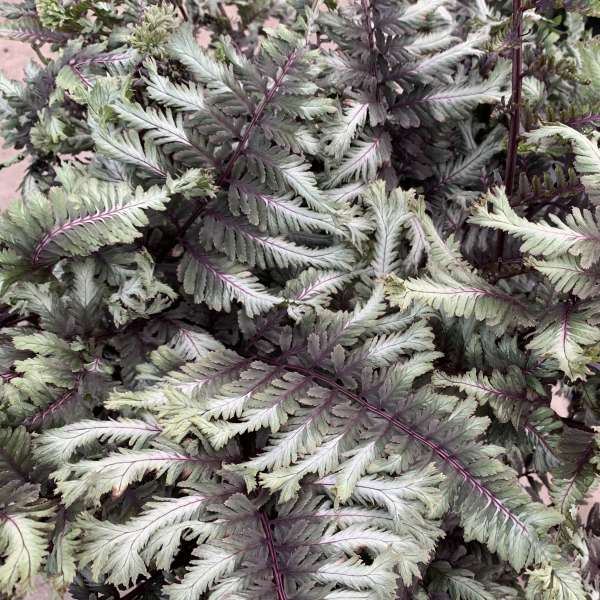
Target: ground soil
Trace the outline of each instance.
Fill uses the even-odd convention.
[[[21,79],[23,75],[23,71],[26,65],[36,56],[28,45],[20,42],[12,41],[0,40],[0,68],[4,75],[12,79]],[[4,209],[12,199],[16,197],[18,193],[18,188],[25,172],[26,166],[25,161],[17,164],[0,171],[0,209]],[[18,153],[12,149],[0,148],[0,161],[4,161],[11,158]]]

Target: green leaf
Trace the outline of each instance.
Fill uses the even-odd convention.
[[[41,571],[48,552],[49,538],[51,527],[47,520],[54,515],[54,507],[47,505],[20,507],[15,505],[8,507],[0,507],[0,556],[3,560],[0,565],[0,585],[3,590],[11,590],[18,584],[30,588]]]
[[[207,502],[214,500],[209,494],[200,495],[185,495],[180,498],[160,498],[147,503],[143,513],[122,524],[99,520],[88,514],[82,516],[78,521],[78,526],[84,531],[84,538],[79,559],[83,565],[91,564],[92,572],[97,579],[104,573],[110,573],[108,581],[116,585],[129,585],[140,576],[148,576],[147,566],[154,562],[163,569],[169,569],[173,560],[179,549],[181,536],[188,530],[192,529],[199,534],[203,528],[197,520]],[[204,529],[209,530],[208,525]]]
[[[591,197],[598,199],[600,196],[600,150],[598,147],[597,139],[590,139],[580,132],[566,125],[551,123],[529,133],[528,136],[529,141],[536,143],[546,140],[552,137],[557,136],[571,143],[575,156],[575,169],[581,175],[581,179]]]
[[[588,365],[591,361],[591,356],[596,354],[596,346],[600,340],[600,332],[596,326],[590,324],[590,318],[594,311],[568,303],[564,303],[550,309],[540,321],[536,330],[530,340],[528,347],[543,355],[551,356],[557,360],[561,369],[571,380],[584,379],[591,373]]]
[[[277,297],[269,293],[253,274],[243,266],[232,262],[221,256],[204,252],[194,245],[186,243],[186,251],[178,267],[178,275],[186,293],[193,295],[195,302],[205,302],[210,308],[227,312],[231,311],[233,301],[237,300],[242,304],[250,317],[270,309],[281,302]]]
[[[449,315],[467,318],[474,318],[500,330],[504,330],[514,323],[529,325],[532,321],[527,308],[522,302],[503,291],[493,286],[475,274],[466,272],[451,274],[446,272],[436,273],[435,278],[427,277],[416,279],[401,280],[393,276],[389,278],[386,284],[386,291],[391,303],[405,309],[414,302],[442,310]]]
[[[124,184],[111,184],[92,179],[81,182],[81,188],[70,193],[55,187],[47,197],[40,194],[31,197],[26,201],[17,201],[11,205],[0,224],[0,239],[14,248],[24,261],[35,267],[56,263],[62,257],[86,256],[104,246],[131,242],[141,235],[140,228],[148,224],[147,210],[164,210],[167,197],[163,190],[155,188],[145,191],[140,188],[133,190]]]
[[[599,217],[586,209],[574,208],[564,221],[553,215],[549,216],[554,225],[542,221],[534,223],[518,215],[511,207],[504,191],[498,188],[487,194],[476,208],[469,222],[482,226],[495,228],[512,234],[522,240],[521,251],[534,255],[551,256],[568,253],[581,257],[581,264],[586,270],[600,258],[600,228],[597,222]],[[488,201],[492,205],[492,212],[485,206]]]
[[[79,451],[91,446],[96,442],[122,443],[127,442],[130,446],[138,447],[157,436],[162,431],[160,426],[140,420],[122,418],[118,420],[85,420],[70,424],[44,432],[36,441],[35,448],[35,457],[43,463],[60,467],[68,461]]]

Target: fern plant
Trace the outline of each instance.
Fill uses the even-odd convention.
[[[0,591],[7,599],[26,593],[40,574],[77,599],[264,600],[530,599],[581,600],[597,597],[598,509],[585,510],[598,478],[597,419],[600,227],[597,213],[600,167],[594,103],[599,54],[593,35],[594,3],[371,0],[351,2],[66,2],[61,0],[2,7],[6,32],[35,44],[40,61],[23,83],[1,80],[5,138],[31,162],[21,194],[0,218],[0,379]]]

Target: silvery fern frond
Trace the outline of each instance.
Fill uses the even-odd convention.
[[[69,192],[58,188],[50,192],[49,197],[40,194],[33,196],[27,204],[19,203],[13,204],[3,223],[0,235],[4,241],[13,240],[13,256],[6,255],[7,264],[23,264],[22,268],[33,268],[54,263],[63,257],[84,256],[104,246],[130,242],[140,235],[139,229],[149,223],[144,211],[151,210],[164,210],[167,196],[164,190],[156,188],[145,191],[140,188],[133,190],[125,185],[113,185],[91,179]]]
[[[17,155],[0,166],[24,165],[22,196],[0,218],[0,597],[20,595],[43,573],[60,594],[116,600],[389,600],[527,598],[538,600],[583,600],[596,594],[597,508],[585,509],[598,482],[598,240],[597,66],[600,58],[589,10],[579,2],[494,3],[441,0],[259,0],[183,0],[175,2],[28,0],[22,4],[0,4],[1,32],[29,40],[38,56],[19,82],[0,75],[1,134]]]
[[[52,503],[40,498],[40,487],[31,480],[31,439],[25,428],[0,429],[0,439],[3,448],[0,457],[0,481],[2,485],[2,492],[0,496],[0,553],[2,557],[0,568],[0,584],[3,589],[11,589],[18,584],[30,589],[48,554],[55,507]]]
[[[549,216],[552,224],[545,222],[532,223],[520,216],[511,208],[505,193],[500,188],[485,197],[475,210],[470,222],[478,225],[496,228],[510,233],[522,240],[521,251],[537,256],[553,256],[567,253],[581,257],[581,263],[584,268],[588,268],[600,258],[600,234],[597,218],[590,210],[573,209],[564,221],[553,215]],[[493,207],[491,211],[486,207],[486,202],[490,202]]]

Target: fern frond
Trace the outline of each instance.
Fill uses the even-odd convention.
[[[512,420],[517,424],[525,412],[525,417],[529,409],[529,399],[526,392],[527,384],[521,371],[515,368],[504,374],[494,370],[489,377],[475,370],[459,375],[450,375],[440,372],[433,373],[432,385],[443,388],[455,387],[482,403],[489,403],[500,421],[505,422]]]
[[[360,139],[351,145],[337,168],[335,168],[327,182],[328,187],[334,187],[342,183],[353,179],[372,180],[376,178],[378,171],[390,158],[391,150],[389,138],[385,132],[379,132],[368,138]]]
[[[585,269],[581,267],[580,260],[573,256],[569,255],[559,255],[546,259],[537,259],[533,257],[527,257],[527,264],[541,273],[551,282],[553,286],[558,292],[574,294],[582,299],[587,299],[597,294],[600,289],[600,272],[593,269]]]
[[[600,333],[596,327],[590,324],[590,312],[569,303],[563,303],[547,311],[546,315],[540,322],[529,343],[528,347],[542,354],[554,357],[565,374],[572,380],[586,377],[591,372],[588,366],[590,360],[586,353],[586,349],[600,342]]]
[[[80,560],[84,565],[92,562],[92,572],[97,579],[104,572],[110,573],[108,581],[117,585],[128,585],[140,575],[148,576],[146,565],[152,563],[164,569],[169,569],[174,558],[179,549],[181,536],[191,529],[197,534],[201,533],[201,523],[198,519],[206,509],[206,504],[215,503],[231,494],[221,490],[211,490],[211,484],[208,480],[204,485],[207,492],[193,495],[193,490],[179,498],[162,498],[153,500],[147,504],[143,513],[123,524],[101,521],[86,513],[79,519],[78,524],[86,533]],[[208,522],[204,528],[206,533],[211,530]]]
[[[491,76],[483,81],[443,87],[435,87],[430,91],[421,91],[401,96],[398,102],[393,106],[393,113],[401,127],[418,127],[422,121],[427,121],[432,118],[439,122],[443,122],[453,119],[463,119],[470,115],[475,107],[485,103],[492,104],[500,101],[505,92],[505,86],[508,75],[508,64],[501,61]]]
[[[514,321],[527,325],[532,322],[526,306],[517,299],[496,288],[474,274],[464,273],[451,275],[447,273],[436,274],[435,278],[425,277],[418,279],[410,279],[403,281],[397,278],[390,278],[385,286],[391,303],[405,309],[414,302],[422,303],[435,309],[440,309],[449,315],[458,317],[473,318],[504,330]]]
[[[389,11],[389,5],[384,13],[385,17],[389,17],[389,21],[384,21],[386,27],[391,31],[409,31],[420,26],[428,20],[435,17],[437,13],[441,12],[440,8],[444,6],[446,0],[434,0],[430,1],[420,0],[416,2],[402,7],[401,11]]]
[[[576,570],[572,567],[558,560],[546,566],[532,571],[529,578],[526,591],[526,596],[527,600],[533,600],[538,597],[547,597],[559,600],[584,600],[587,595],[583,588],[579,577]]]
[[[518,215],[511,207],[504,191],[499,188],[485,196],[481,204],[476,207],[470,220],[473,224],[503,230],[523,240],[520,251],[536,255],[549,256],[568,253],[581,257],[581,263],[584,268],[588,268],[600,258],[600,228],[597,222],[598,218],[591,211],[574,208],[564,222],[553,214],[549,217],[553,225],[543,221],[533,223]],[[488,201],[492,207],[491,211],[484,205]]]
[[[186,251],[178,267],[178,274],[186,293],[192,295],[197,303],[204,302],[210,307],[216,310],[230,311],[234,300],[239,301],[244,307],[249,317],[270,309],[280,302],[278,298],[269,293],[259,282],[255,276],[241,265],[233,263],[223,257],[202,251],[190,243],[186,243],[185,247]]]
[[[473,573],[465,569],[452,568],[449,563],[439,561],[432,564],[433,576],[433,583],[432,590],[448,594],[452,598],[460,598],[466,600],[494,600],[495,596],[476,580]]]
[[[544,172],[543,176],[535,176],[530,179],[524,173],[520,174],[518,189],[510,198],[513,205],[526,205],[539,204],[542,209],[545,205],[555,201],[565,202],[571,198],[582,196],[585,192],[585,188],[573,168],[565,170],[558,165],[552,169]]]
[[[35,455],[41,462],[58,467],[70,460],[81,449],[91,446],[96,442],[120,443],[127,441],[130,446],[139,447],[156,437],[163,430],[158,425],[135,419],[120,419],[116,421],[105,421],[93,420],[81,421],[45,432],[36,440]]]
[[[483,39],[479,37],[472,37],[472,38],[456,44],[445,50],[429,56],[413,65],[406,68],[406,76],[411,78],[418,77],[430,81],[444,76],[450,73],[457,63],[468,56],[477,56],[483,53],[477,46],[482,44]]]
[[[40,194],[31,198],[26,202],[20,201],[11,205],[0,229],[0,237],[5,243],[10,241],[24,261],[35,267],[51,264],[66,256],[85,256],[104,246],[131,242],[142,233],[138,230],[148,223],[146,210],[164,210],[167,197],[163,189],[153,188],[145,192],[140,188],[134,191],[126,185],[113,185],[89,179],[80,191],[81,195],[77,200],[71,195],[57,189],[47,197]]]
[[[292,193],[277,194],[266,190],[260,182],[248,177],[238,180],[233,180],[229,188],[229,208],[233,215],[237,216],[243,214],[251,224],[257,227],[262,231],[268,231],[273,234],[300,231],[305,228],[309,230],[337,231],[332,215],[325,212],[318,212],[301,205],[301,200]]]
[[[571,143],[575,156],[575,161],[574,165],[577,172],[581,175],[581,179],[591,197],[597,199],[600,189],[600,151],[598,148],[597,140],[591,140],[580,132],[566,125],[560,124],[548,124],[528,134],[528,138],[531,142],[536,143],[547,139],[556,136]]]
[[[30,16],[23,16],[14,20],[3,20],[0,26],[0,34],[3,38],[31,43],[64,43],[68,41],[71,36],[66,32],[62,32],[44,27],[37,18]]]
[[[274,182],[279,193],[286,193],[290,187],[298,196],[304,199],[311,209],[318,211],[326,207],[326,201],[323,193],[318,187],[316,179],[308,163],[300,157],[280,150],[274,147],[253,146],[246,151],[246,159],[251,171],[258,173],[263,181],[267,179]]]
[[[149,97],[165,106],[178,110],[187,112],[196,113],[205,111],[207,107],[204,101],[202,91],[199,87],[192,84],[177,84],[173,83],[167,78],[160,75],[157,70],[157,65],[155,61],[149,60],[145,65],[148,71],[147,86]]]
[[[449,186],[451,192],[454,186],[469,186],[480,179],[483,169],[502,148],[502,144],[505,133],[501,127],[496,127],[477,145],[473,144],[464,155],[454,160],[445,161],[434,167],[437,181],[438,181],[433,190],[443,192],[444,186]]]
[[[228,216],[215,210],[206,212],[199,238],[206,246],[211,247],[227,255],[230,260],[262,268],[311,266],[317,268],[348,268],[354,256],[350,250],[340,245],[333,245],[322,248],[310,248],[298,245],[282,237],[274,237],[265,235],[256,230],[244,220]]]
[[[124,492],[133,483],[138,482],[151,473],[156,477],[165,477],[166,483],[174,483],[183,475],[192,481],[205,473],[209,473],[221,463],[219,457],[197,456],[176,448],[172,449],[147,448],[139,450],[121,450],[98,460],[86,460],[62,465],[53,475],[60,490],[66,506],[70,506],[77,500],[82,500],[87,504],[98,505],[102,496],[110,491],[117,496]]]
[[[214,160],[209,151],[202,146],[199,141],[193,140],[184,128],[182,116],[174,116],[169,108],[162,110],[151,108],[144,109],[141,105],[129,104],[116,104],[115,108],[121,118],[137,131],[146,131],[145,139],[150,140],[159,147],[164,147],[165,151],[172,152],[181,160],[194,161],[195,165],[214,166]]]
[[[564,427],[556,449],[561,462],[555,474],[550,490],[552,497],[561,513],[569,515],[574,507],[581,506],[597,484],[597,475],[593,462],[593,457],[596,443],[593,434],[568,427]]]
[[[342,111],[340,111],[330,123],[325,132],[325,142],[327,145],[327,150],[335,159],[339,160],[345,155],[358,132],[364,125],[370,110],[372,111],[374,107],[373,99],[367,97],[358,99],[349,99]]]
[[[48,539],[52,528],[48,521],[54,514],[54,509],[52,505],[25,506],[21,507],[12,503],[8,506],[0,506],[0,555],[3,559],[0,565],[0,584],[4,590],[13,590],[16,585],[21,585],[26,588],[32,588],[36,578],[40,573],[48,552]]]
[[[0,585],[3,590],[13,591],[17,585],[27,589],[31,588],[36,578],[41,572],[48,553],[50,534],[52,530],[51,520],[54,516],[55,508],[53,504],[39,499],[39,485],[31,483],[30,475],[31,465],[31,439],[25,428],[0,430],[0,440],[2,447],[0,454]]]
[[[501,490],[506,484],[506,472],[499,462],[490,458],[485,471],[490,474],[481,478],[457,457],[452,455],[443,445],[422,434],[406,422],[354,394],[344,391],[328,377],[315,374],[319,381],[331,385],[330,392],[323,390],[318,394],[320,406],[339,395],[356,402],[356,409],[340,404],[346,419],[336,427],[321,442],[318,438],[310,440],[306,451],[310,452],[310,462],[300,460],[291,468],[277,471],[261,477],[262,484],[272,489],[281,490],[284,499],[297,490],[296,477],[312,471],[335,469],[337,461],[330,454],[337,445],[336,454],[345,447],[339,438],[348,435],[346,431],[364,421],[365,417],[355,410],[365,410],[369,418],[373,418],[383,426],[371,432],[390,436],[390,431],[394,431],[422,448],[436,460],[444,472],[453,473],[452,480],[456,486],[455,492],[465,528],[469,535],[493,544],[494,549],[509,560],[517,568],[523,564],[541,559],[546,548],[537,537],[535,528],[548,526],[556,522],[556,516],[549,513],[545,515],[527,509],[528,503],[526,497],[516,494],[516,488],[511,488],[505,500]],[[474,432],[481,425],[473,422],[471,430],[464,435],[478,435]],[[483,523],[493,523],[492,533]],[[255,461],[250,461],[249,466],[260,468]],[[354,423],[346,421],[351,414]],[[463,410],[473,411],[464,406]]]
[[[401,227],[409,217],[407,206],[414,198],[414,191],[403,192],[399,189],[395,191],[388,197],[386,193],[384,182],[380,181],[369,187],[365,194],[365,201],[372,209],[376,225],[376,240],[374,256],[371,263],[376,277],[381,277],[392,273],[398,269],[399,265],[398,246],[401,233]]]
[[[173,389],[184,393],[192,399],[196,399],[200,402],[203,398],[215,393],[221,386],[238,376],[247,367],[251,361],[230,350],[224,349],[211,352],[194,362],[185,364],[177,370],[169,373],[164,377],[164,385],[138,391],[117,391],[113,392],[106,403],[108,408],[115,410],[133,409],[144,410],[160,408],[166,401],[166,390]]]
[[[243,110],[248,108],[250,104],[246,94],[234,76],[230,68],[223,63],[213,59],[206,53],[201,50],[196,41],[192,27],[185,25],[178,29],[171,38],[169,45],[169,50],[173,57],[181,62],[187,67],[198,82],[210,86],[212,91],[224,100]]]
[[[0,484],[4,487],[14,483],[25,484],[29,479],[29,475],[31,467],[31,442],[30,437],[25,428],[17,428],[12,430],[8,429],[0,430],[0,445],[2,449],[0,451]]]
[[[154,146],[150,144],[143,145],[137,132],[133,131],[118,132],[92,123],[92,135],[98,151],[105,156],[139,168],[161,179],[167,178],[167,172]]]

